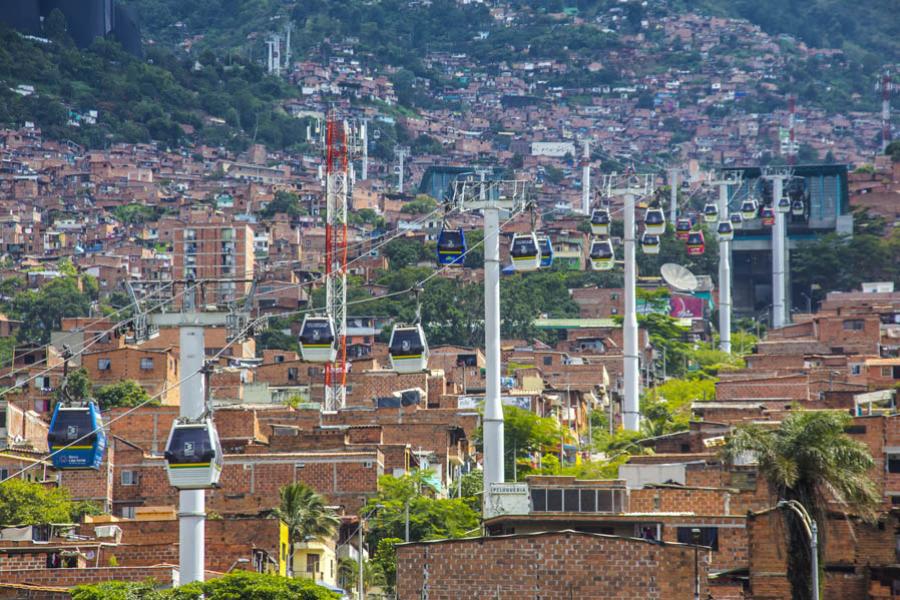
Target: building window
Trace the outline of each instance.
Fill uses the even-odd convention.
[[[287,377],[289,381],[296,381],[298,376],[298,370],[296,367],[292,367],[287,369]]]
[[[850,367],[850,374],[853,375],[861,375],[862,371],[862,365],[860,364],[851,364]]]
[[[285,359],[284,355],[275,355],[274,357],[274,361],[276,364],[283,363]]]
[[[307,573],[314,574],[319,572],[320,568],[320,555],[315,553],[307,554],[306,563],[306,569]]]
[[[153,358],[141,358],[140,362],[140,366],[141,370],[153,370],[154,366],[154,362]]]
[[[900,454],[887,454],[887,471],[890,473],[900,473]]]
[[[131,519],[135,518],[135,506],[122,506],[121,509],[121,516],[127,519]]]
[[[546,366],[551,366],[552,364],[552,356],[546,356],[544,357],[543,358],[543,364]]]
[[[698,545],[709,547],[714,551],[718,551],[718,528],[714,527],[701,527],[697,528],[691,527],[677,527],[677,542],[687,544],[694,544],[692,529],[699,529],[699,541]]]
[[[9,470],[6,468],[0,468],[0,480],[5,480],[9,478]]]
[[[99,358],[97,365],[98,370],[103,371],[107,371],[111,369],[111,360],[107,358]]]
[[[0,429],[7,428],[7,414],[6,412],[7,408],[4,404],[4,406],[0,407]]]
[[[864,329],[865,321],[861,319],[849,319],[843,321],[843,329],[847,331],[861,331]]]
[[[137,471],[123,470],[121,473],[121,484],[124,486],[133,486],[138,484],[139,475]]]

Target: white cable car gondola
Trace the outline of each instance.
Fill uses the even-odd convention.
[[[167,474],[171,485],[180,490],[203,489],[212,488],[217,486],[223,467],[223,453],[217,432],[210,418],[206,418],[199,421],[178,420],[174,423],[167,442],[165,454]]]
[[[335,361],[337,354],[337,348],[335,342],[335,332],[333,323],[330,317],[324,316],[315,316],[305,315],[298,338],[302,357],[304,361],[326,363]]]
[[[510,254],[514,270],[519,271],[532,271],[536,270],[540,267],[541,255],[536,234],[534,232],[527,234],[514,234],[510,248]]]
[[[703,212],[704,216],[704,220],[708,223],[713,223],[717,222],[719,214],[717,204],[710,202],[705,205]]]
[[[790,212],[791,207],[791,203],[789,198],[784,194],[778,201],[776,205],[776,212],[784,214]]]
[[[394,326],[388,346],[392,370],[398,373],[415,373],[427,370],[429,351],[425,335],[420,325],[412,326]]]
[[[605,208],[594,209],[591,214],[590,224],[591,226],[591,232],[595,235],[608,235],[611,220],[610,217],[609,210]]]
[[[612,243],[609,239],[596,239],[592,241],[590,249],[590,257],[591,267],[595,270],[611,270],[614,266],[615,258]]]
[[[661,243],[660,238],[658,235],[645,232],[642,237],[641,244],[642,251],[646,254],[651,255],[659,254]]]
[[[730,220],[726,220],[724,221],[720,221],[717,226],[717,232],[718,236],[721,241],[731,241],[734,237],[734,229],[732,224]]]
[[[755,219],[757,216],[758,206],[755,200],[751,199],[745,199],[741,204],[740,213],[744,220],[748,220]]]
[[[662,209],[658,208],[648,208],[645,213],[644,220],[645,232],[656,236],[664,234],[666,229],[666,221]]]
[[[796,199],[791,202],[791,214],[796,217],[804,217],[806,212],[805,207],[804,200]]]
[[[741,213],[733,213],[729,217],[734,230],[743,229],[743,217]]]

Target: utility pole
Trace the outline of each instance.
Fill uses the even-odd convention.
[[[732,289],[731,263],[732,257],[732,241],[719,239],[719,268],[718,272],[719,294],[719,322],[720,350],[731,353]],[[731,171],[723,170],[716,173],[710,183],[719,187],[718,209],[720,222],[729,222],[729,185],[740,185],[742,176],[740,171]]]
[[[625,280],[623,329],[624,345],[624,372],[625,394],[622,411],[624,429],[630,431],[638,431],[640,427],[640,409],[639,404],[640,382],[640,361],[638,345],[638,328],[636,314],[636,246],[635,205],[636,197],[645,197],[651,193],[653,178],[649,175],[638,175],[631,172],[620,175],[614,174],[607,176],[606,186],[611,196],[624,196],[624,276]]]
[[[583,146],[582,171],[582,204],[581,211],[583,215],[591,215],[591,175],[590,152],[590,139],[583,139]]]
[[[676,168],[671,168],[669,180],[670,188],[669,222],[674,227],[677,220],[677,216],[678,212],[677,207],[678,182],[680,169]]]
[[[455,182],[451,204],[461,212],[476,210],[482,210],[484,221],[484,279],[486,376],[483,424],[484,438],[484,511],[487,516],[492,509],[490,500],[492,486],[504,483],[504,423],[501,399],[500,377],[501,373],[500,342],[500,211],[519,212],[526,208],[526,182],[522,180],[490,181],[485,179],[486,171],[481,171],[478,178],[473,177],[461,178]]]
[[[400,194],[404,193],[404,178],[405,174],[404,169],[405,158],[409,155],[409,148],[401,146],[395,146],[395,153],[397,154],[399,163],[398,172],[398,191]]]
[[[360,122],[359,129],[359,134],[361,149],[361,180],[368,180],[368,121],[364,119]]]
[[[892,136],[891,125],[891,107],[890,103],[892,90],[892,86],[891,75],[889,69],[885,68],[882,75],[881,82],[882,104],[881,116],[882,124],[882,154],[886,152],[887,146],[890,144]]]
[[[793,170],[789,167],[770,167],[763,170],[763,176],[771,180],[773,185],[772,202],[775,215],[775,222],[772,228],[772,292],[773,296],[772,305],[772,328],[780,328],[787,324],[788,318],[786,291],[786,214],[777,209],[777,205],[783,194],[784,182],[792,177]]]

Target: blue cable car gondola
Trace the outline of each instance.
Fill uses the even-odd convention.
[[[442,226],[437,243],[437,260],[440,265],[453,266],[462,266],[466,255],[467,246],[464,232],[462,228],[456,230],[448,229]]]
[[[60,402],[55,406],[48,433],[48,444],[52,457],[53,467],[62,470],[87,469],[100,469],[107,443],[107,438],[103,428],[102,418],[96,402],[90,401],[81,406],[67,406]]]
[[[551,267],[553,263],[554,253],[552,243],[549,237],[545,236],[538,237],[538,244],[540,251],[541,260],[540,265],[541,268],[547,268]]]

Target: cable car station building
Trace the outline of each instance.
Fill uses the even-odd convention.
[[[790,255],[801,244],[830,233],[851,235],[853,231],[853,218],[850,212],[847,165],[822,165],[798,165],[793,168],[793,179],[784,181],[784,191],[798,211],[802,202],[802,215],[791,213],[786,214],[787,234],[784,271],[789,275]],[[772,228],[764,225],[761,218],[744,219],[741,228],[735,230],[732,245],[732,266],[734,310],[736,316],[755,317],[766,314],[772,302]],[[761,167],[739,167],[725,170],[742,172],[743,178],[739,189],[729,188],[729,212],[733,214],[740,211],[742,201],[756,198],[762,206],[772,201],[772,182],[763,178]],[[789,280],[787,287],[787,307],[806,306],[802,293],[810,294],[810,290],[797,289]]]

